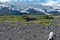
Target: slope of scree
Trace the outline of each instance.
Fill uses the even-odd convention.
[[[59,23],[58,22],[54,22],[53,25],[46,27],[42,26],[38,24],[32,24],[34,23],[27,25],[22,24],[24,23],[18,22],[16,23],[19,25],[12,25],[11,22],[6,22],[8,23],[0,23],[0,40],[47,40],[48,38],[49,32],[52,31],[56,34],[56,40],[60,40],[60,33],[59,35],[60,31],[59,32],[60,28],[60,27],[56,26],[55,24]]]

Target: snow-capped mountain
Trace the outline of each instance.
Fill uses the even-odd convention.
[[[41,15],[45,15],[45,13],[39,10],[32,8],[30,8],[25,11],[31,13],[29,14]]]
[[[18,13],[23,15],[26,14],[41,15],[60,15],[60,5],[54,4],[53,5],[41,4],[37,3],[39,4],[33,3],[27,3],[29,4],[25,3],[20,3],[22,2],[18,3],[20,2],[16,3],[11,3],[11,4],[7,2],[2,3],[1,1],[0,3],[0,13],[5,12],[7,13],[14,14],[14,12],[17,16]],[[2,11],[1,12],[1,10],[2,10]],[[17,12],[17,13],[16,14],[16,12]],[[3,13],[3,14],[4,14],[5,13]]]

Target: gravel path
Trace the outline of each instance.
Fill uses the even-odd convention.
[[[58,22],[53,23],[53,25],[46,27],[36,24],[24,25],[20,22],[18,22],[18,25],[13,25],[9,22],[5,23],[0,23],[0,40],[47,40],[48,39],[48,35],[50,31],[51,31],[55,32],[56,36],[56,40],[60,40],[60,27],[59,27],[56,25]]]

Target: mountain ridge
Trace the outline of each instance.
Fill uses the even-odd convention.
[[[24,2],[22,6],[22,4],[18,5],[14,4],[9,4],[8,2],[2,3],[0,1],[0,10],[4,10],[3,9],[4,8],[8,8],[6,9],[10,11],[13,12],[11,11],[16,11],[21,13],[30,14],[35,14],[42,15],[40,14],[47,15],[60,15],[60,6],[56,5],[52,5],[48,6],[50,5],[37,4],[28,4],[24,5]],[[31,10],[30,11],[30,9],[31,9]],[[24,13],[24,11],[25,11],[25,12]],[[15,13],[16,12],[14,12],[14,13]],[[2,8],[2,9],[1,9],[1,8]]]

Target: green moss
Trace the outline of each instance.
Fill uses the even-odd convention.
[[[56,25],[60,27],[60,23],[59,23]]]
[[[53,23],[54,21],[53,17],[49,16],[37,16],[32,15],[28,16],[24,16],[24,17],[22,16],[0,16],[0,22],[10,22],[8,21],[13,22],[11,23],[16,25],[18,20],[19,21],[20,21],[25,24],[29,24],[33,23],[40,24],[46,26],[47,26]],[[34,17],[38,19],[37,20],[29,21],[30,22],[26,21],[26,19],[24,18],[28,18],[26,17],[30,18]]]

